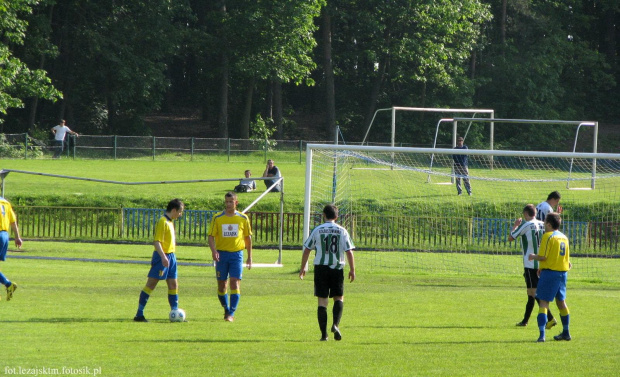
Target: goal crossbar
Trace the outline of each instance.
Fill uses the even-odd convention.
[[[376,110],[365,134],[361,144],[363,145],[366,141],[368,135],[376,117],[379,112],[387,111],[391,111],[391,146],[394,147],[395,143],[396,111],[426,112],[443,113],[461,113],[482,114],[490,114],[490,119],[494,119],[494,110],[490,109],[465,109],[443,108],[408,107],[397,107],[384,108]]]

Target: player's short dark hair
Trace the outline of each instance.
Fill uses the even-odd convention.
[[[168,212],[172,211],[174,209],[178,210],[177,211],[184,207],[184,204],[180,199],[176,198],[174,199],[172,199],[168,204],[166,210]]]
[[[338,209],[335,205],[329,204],[324,207],[323,212],[327,220],[334,220],[338,218]]]
[[[225,198],[235,198],[235,199],[237,198],[237,194],[234,192],[230,191],[225,194]]]
[[[549,225],[553,228],[551,229],[557,230],[560,228],[561,220],[560,214],[553,212],[550,213],[545,216],[545,223],[549,223]]]
[[[528,216],[533,217],[536,215],[536,208],[533,204],[529,204],[524,207],[523,212],[528,214]]]
[[[553,191],[548,195],[547,200],[557,199],[557,200],[561,199],[561,196],[559,192],[557,191]]]

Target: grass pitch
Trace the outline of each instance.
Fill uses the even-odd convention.
[[[150,245],[97,245],[27,242],[22,253],[10,253],[1,270],[20,286],[12,301],[0,300],[4,355],[0,364],[0,376],[44,368],[50,371],[78,371],[101,372],[101,376],[220,376],[300,376],[505,375],[537,375],[590,376],[614,375],[620,367],[617,349],[619,329],[617,315],[620,308],[620,286],[595,284],[569,277],[568,302],[571,312],[572,342],[534,343],[538,336],[534,313],[527,328],[518,328],[513,325],[521,319],[526,300],[523,278],[517,274],[493,277],[474,277],[400,274],[394,271],[368,270],[360,252],[356,282],[345,284],[345,309],[341,326],[343,341],[320,342],[316,317],[316,299],[312,295],[311,273],[303,282],[297,276],[301,252],[285,251],[283,268],[256,268],[244,271],[241,302],[234,323],[225,322],[216,295],[213,267],[180,266],[180,305],[188,314],[189,323],[169,323],[165,284],[157,287],[144,312],[150,323],[133,323],[139,293],[145,282],[148,265],[23,259],[17,256],[104,258],[148,262],[151,252]],[[207,248],[181,247],[178,251],[180,261],[195,263],[210,262]],[[272,263],[277,252],[270,250],[255,250],[256,263]],[[560,331],[559,326],[548,332],[548,340]]]

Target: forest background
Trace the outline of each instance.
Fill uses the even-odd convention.
[[[338,125],[347,143],[361,140],[376,109],[397,106],[471,108],[493,108],[498,118],[589,120],[600,121],[599,152],[618,152],[620,148],[620,61],[617,54],[620,31],[620,3],[616,0],[282,0],[0,0],[0,133],[28,133],[35,138],[50,139],[49,129],[63,119],[78,133],[96,135],[136,135],[239,138],[266,137],[281,139],[333,140]],[[538,130],[515,126],[496,129],[496,149],[571,150],[574,128]],[[437,118],[418,113],[401,119],[398,141],[431,147]],[[486,145],[484,127],[473,128],[467,138],[470,147]],[[388,141],[388,135],[377,129],[373,141]]]

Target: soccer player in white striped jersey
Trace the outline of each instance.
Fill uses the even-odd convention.
[[[315,228],[305,242],[299,276],[302,280],[306,273],[306,266],[312,249],[316,250],[314,261],[314,293],[318,300],[317,316],[321,334],[321,341],[328,341],[327,327],[328,319],[327,313],[328,297],[333,298],[334,303],[332,312],[333,320],[331,331],[334,335],[334,339],[338,341],[342,339],[339,326],[343,310],[345,254],[349,264],[349,270],[348,277],[352,283],[355,278],[355,264],[353,252],[354,246],[346,229],[335,222],[338,217],[338,209],[333,205],[326,205],[323,210],[324,223]]]
[[[557,207],[557,211],[556,209],[555,212],[561,214],[563,209],[559,203],[561,199],[561,194],[557,191],[552,191],[548,196],[546,201],[540,203],[536,208],[537,213],[536,214],[536,219],[540,220],[540,221],[544,222],[545,218],[548,213],[554,212],[554,207]]]
[[[544,223],[536,218],[536,209],[533,204],[527,204],[523,210],[523,218],[518,218],[515,222],[509,236],[508,240],[512,241],[520,238],[523,253],[524,275],[527,291],[528,299],[524,315],[523,320],[517,323],[516,326],[527,326],[530,317],[534,307],[534,301],[538,302],[536,295],[536,290],[539,278],[537,273],[538,269],[538,262],[528,259],[530,254],[537,254],[542,236],[544,232]],[[549,312],[549,318],[547,325],[549,329],[558,323]]]

